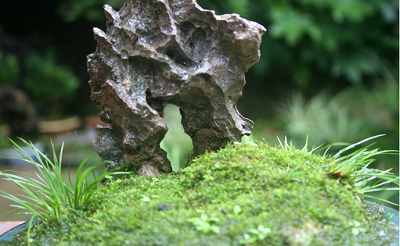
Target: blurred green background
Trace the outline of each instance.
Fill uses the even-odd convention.
[[[382,133],[387,136],[377,139],[376,148],[399,150],[399,1],[393,0],[197,0],[201,7],[215,10],[217,14],[237,13],[246,18],[260,23],[267,28],[261,47],[261,59],[246,75],[247,84],[237,105],[240,113],[256,122],[252,139],[264,139],[273,145],[277,144],[276,136],[289,138],[299,147],[303,145],[308,135],[309,145],[329,144],[335,142],[353,143],[365,138]],[[28,95],[41,118],[51,118],[68,115],[77,115],[81,118],[98,113],[90,99],[89,78],[86,69],[86,55],[95,51],[96,44],[92,34],[92,28],[97,27],[105,30],[105,19],[102,8],[103,4],[107,3],[117,10],[122,6],[124,0],[42,0],[38,1],[9,2],[7,7],[0,7],[0,87],[12,87],[23,91]],[[190,152],[190,141],[182,131],[178,109],[171,106],[166,109],[166,121],[171,130],[161,146],[168,151],[168,156],[176,170],[185,165]],[[374,167],[385,170],[391,168],[397,175],[399,171],[399,156],[387,156],[379,159]],[[392,193],[386,195],[394,201],[398,201],[398,195]],[[7,121],[0,113],[0,125]]]

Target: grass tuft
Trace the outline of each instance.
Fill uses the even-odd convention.
[[[361,197],[372,201],[377,200],[398,207],[399,205],[388,200],[379,198],[378,193],[385,191],[399,191],[399,177],[390,172],[390,169],[384,171],[368,167],[374,161],[373,157],[386,154],[398,154],[398,151],[390,150],[379,151],[379,149],[367,150],[375,144],[370,144],[365,147],[360,147],[364,144],[376,138],[384,136],[384,134],[364,139],[354,144],[339,143],[335,143],[322,147],[322,145],[309,149],[308,142],[308,136],[304,146],[300,151],[311,154],[325,150],[321,157],[329,159],[329,164],[317,168],[328,168],[328,175],[340,181],[341,183],[350,185],[355,193]],[[290,143],[285,135],[285,139],[282,141],[278,138],[279,143],[282,149],[288,151],[296,149],[291,140]],[[347,145],[332,156],[327,155],[330,148],[334,146],[342,146]],[[366,195],[371,193],[371,195]]]
[[[398,207],[399,205],[385,199],[381,199],[375,195],[377,192],[390,191],[399,191],[399,177],[390,172],[391,169],[385,170],[384,171],[368,167],[374,161],[373,157],[386,154],[398,154],[398,151],[394,150],[387,150],[381,151],[377,149],[368,150],[375,144],[370,144],[365,147],[358,148],[363,144],[384,135],[378,135],[360,141],[354,144],[352,144],[340,150],[334,155],[331,158],[331,163],[328,168],[330,175],[352,186],[354,191],[359,195],[369,200],[378,200]]]
[[[62,165],[63,143],[58,156],[52,141],[51,143],[52,149],[53,160],[36,148],[32,143],[20,138],[19,140],[28,147],[34,156],[34,158],[21,147],[11,139],[10,140],[22,158],[10,158],[27,162],[36,167],[38,172],[33,175],[11,170],[0,172],[0,177],[17,185],[24,193],[13,195],[0,189],[1,196],[17,203],[9,206],[16,208],[6,213],[13,212],[17,212],[20,214],[29,214],[35,217],[39,217],[44,221],[55,221],[59,220],[62,213],[66,213],[70,209],[78,210],[88,203],[93,193],[100,184],[101,181],[106,177],[117,174],[126,174],[126,172],[118,172],[114,170],[106,171],[101,174],[97,174],[93,171],[104,164],[100,163],[84,170],[86,159],[80,163],[75,184],[71,183],[71,179],[69,176],[69,182],[65,182],[62,178]],[[93,179],[88,178],[93,174]]]

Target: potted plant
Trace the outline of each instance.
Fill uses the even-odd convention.
[[[0,85],[3,86],[15,86],[19,75],[20,73],[20,65],[17,58],[14,54],[9,54],[7,55],[3,54],[2,50],[0,50]]]
[[[77,128],[80,124],[80,119],[76,116],[65,118],[66,108],[70,102],[74,100],[76,91],[79,85],[79,81],[72,71],[66,67],[58,65],[55,59],[55,55],[53,51],[48,51],[45,56],[41,56],[36,53],[29,54],[25,62],[25,73],[24,80],[26,89],[31,94],[33,99],[39,106],[45,120],[39,123],[39,130],[43,133],[52,133],[62,131],[66,131]]]
[[[19,154],[5,137],[8,137],[18,142],[17,137],[23,137],[31,140],[32,141],[36,141],[38,136],[38,127],[39,117],[33,103],[25,92],[18,88],[18,81],[20,77],[20,65],[16,55],[12,54],[5,55],[0,49],[0,162],[2,164],[13,164],[22,163],[21,161],[14,159],[4,159],[1,156],[18,157]],[[35,143],[38,149],[44,148],[39,143]]]

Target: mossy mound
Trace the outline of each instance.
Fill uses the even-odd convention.
[[[373,212],[357,199],[351,188],[330,177],[324,167],[329,163],[327,159],[298,150],[287,150],[271,147],[267,144],[251,145],[241,144],[229,146],[216,153],[209,153],[195,159],[192,164],[180,173],[148,178],[134,176],[108,184],[97,191],[94,197],[94,202],[88,205],[85,211],[70,211],[60,222],[38,224],[33,230],[31,245],[203,245],[355,245],[389,245],[394,237],[394,231],[379,212]],[[15,243],[26,241],[25,237],[20,237]]]

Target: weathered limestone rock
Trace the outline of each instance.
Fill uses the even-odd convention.
[[[262,34],[266,31],[264,27],[256,23],[243,19],[236,14],[216,15],[211,11],[202,9],[194,0],[126,0],[123,7],[117,12],[106,4],[104,8],[107,19],[107,28],[106,32],[94,27],[94,36],[97,43],[96,52],[88,56],[88,70],[90,75],[91,99],[102,110],[100,114],[102,120],[112,126],[99,128],[94,144],[97,151],[103,160],[110,160],[116,163],[109,168],[133,161],[142,165],[140,171],[141,175],[156,175],[171,171],[171,166],[164,152],[159,145],[168,130],[163,118],[163,109],[168,104],[174,104],[180,107],[184,131],[192,138],[195,154],[201,154],[207,151],[214,151],[225,146],[229,141],[240,141],[242,136],[252,134],[253,122],[240,114],[236,108],[236,103],[241,95],[245,80],[245,72],[260,59],[259,47]]]

